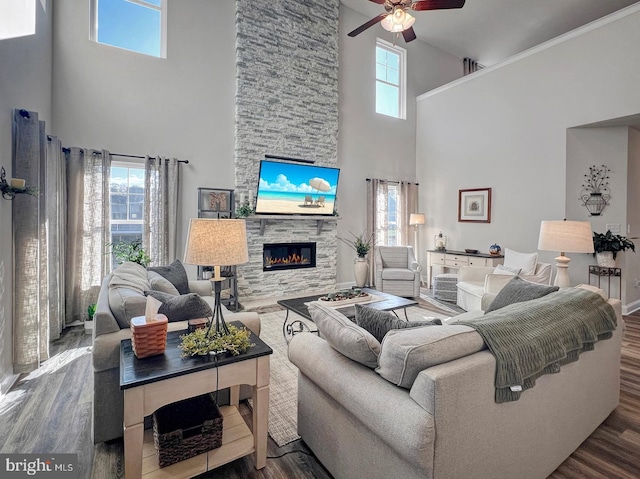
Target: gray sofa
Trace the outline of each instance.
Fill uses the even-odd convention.
[[[123,436],[123,418],[124,396],[119,384],[119,358],[120,344],[123,339],[131,339],[131,334],[128,323],[132,317],[144,315],[146,298],[140,290],[142,288],[153,289],[151,280],[146,285],[144,277],[142,283],[136,286],[127,287],[121,282],[116,286],[112,276],[118,272],[117,268],[104,279],[99,295],[94,320],[92,353],[94,392],[92,411],[92,436],[95,444]],[[232,313],[223,307],[223,314],[226,321],[240,321],[256,334],[260,335],[260,319],[256,312],[244,312]],[[209,280],[187,281],[190,292],[199,294],[213,309],[214,301],[211,284]],[[168,331],[187,330],[187,321],[169,322]],[[250,388],[240,387],[240,398],[250,397]],[[125,263],[131,270],[139,274],[144,268]]]
[[[425,354],[433,356],[433,365],[420,370],[409,388],[398,387],[369,367],[350,359],[330,346],[328,341],[313,334],[298,334],[289,344],[289,358],[299,368],[298,387],[298,433],[336,479],[380,478],[485,479],[546,478],[579,446],[618,405],[619,395],[620,352],[623,329],[620,300],[609,300],[617,319],[617,328],[610,339],[596,342],[594,350],[583,352],[577,361],[564,365],[559,373],[544,375],[515,402],[496,404],[494,382],[496,363],[493,355],[487,350],[477,332],[467,326],[454,324],[456,320],[472,320],[482,315],[482,311],[469,312],[447,321],[446,325],[387,332],[381,347],[379,363],[392,335],[435,334]],[[527,301],[518,305],[527,309]]]

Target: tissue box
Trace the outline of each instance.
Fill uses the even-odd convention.
[[[156,355],[163,354],[166,347],[166,343],[168,319],[164,314],[157,314],[154,321],[147,322],[144,316],[135,317],[131,319],[132,346],[135,356],[139,359]]]

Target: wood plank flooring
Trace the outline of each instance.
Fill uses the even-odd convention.
[[[80,328],[70,328],[53,345],[52,358],[37,371],[26,376],[0,401],[0,452],[34,453],[77,452],[79,456],[80,479],[111,479],[124,477],[123,466],[123,442],[118,440],[93,446],[90,435],[92,382],[91,375],[90,337]],[[640,479],[640,312],[625,317],[626,329],[622,348],[620,405],[610,416],[549,478],[556,479]],[[300,440],[280,448],[269,438],[268,457],[284,456],[267,460],[267,466],[259,471],[254,470],[252,457],[243,458],[198,477],[203,478],[253,479],[316,478],[322,479],[331,477]],[[241,411],[246,420],[251,421],[251,410],[245,405],[241,405]]]

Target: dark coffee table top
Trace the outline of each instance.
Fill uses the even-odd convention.
[[[182,358],[178,346],[180,342],[180,335],[187,334],[187,330],[168,332],[165,353],[160,355],[139,359],[135,357],[130,339],[121,341],[120,356],[120,389],[126,389],[215,367],[219,367],[241,361],[271,354],[273,350],[251,331],[250,342],[254,344],[246,353],[235,356],[231,355],[217,358],[217,362],[213,356]],[[239,327],[245,327],[241,322],[236,321],[227,323]]]
[[[419,303],[412,299],[395,296],[390,294],[367,288],[362,288],[362,291],[382,299],[367,303],[358,303],[380,311],[388,311],[405,308],[411,306],[417,305]],[[311,319],[306,303],[318,300],[324,293],[311,296],[277,301],[278,304],[289,310],[294,312],[307,319]],[[351,319],[355,316],[355,308],[354,304],[335,309]]]

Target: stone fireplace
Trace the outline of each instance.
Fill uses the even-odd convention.
[[[304,243],[269,243],[263,244],[263,271],[275,271],[287,269],[312,268],[316,266],[316,242],[306,242]]]

